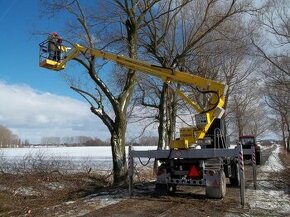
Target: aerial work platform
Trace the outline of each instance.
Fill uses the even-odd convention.
[[[49,42],[47,39],[39,44],[39,66],[45,68],[55,70],[61,70],[65,68],[65,66],[62,62],[64,58],[62,53],[67,51],[67,48],[64,46],[60,46],[58,51],[50,51],[48,46]],[[58,62],[55,57],[57,54],[54,52],[58,52],[59,58]]]

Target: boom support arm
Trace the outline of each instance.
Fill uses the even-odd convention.
[[[207,104],[213,106],[205,111],[201,108],[191,99],[179,90],[175,90],[178,95],[190,105],[199,113],[196,117],[197,126],[190,134],[184,133],[188,135],[181,135],[181,140],[175,141],[176,145],[171,145],[171,147],[176,148],[182,147],[185,148],[190,143],[196,143],[198,139],[203,139],[208,130],[215,118],[221,118],[224,112],[223,108],[224,104],[224,97],[226,90],[226,85],[220,82],[204,78],[184,72],[161,67],[154,65],[152,65],[142,61],[101,51],[96,49],[88,48],[82,46],[78,44],[75,44],[72,50],[65,53],[65,57],[62,61],[58,62],[45,59],[40,62],[40,66],[46,68],[58,71],[63,69],[68,62],[82,53],[91,55],[92,56],[109,60],[114,62],[127,68],[149,74],[155,76],[168,83],[174,82],[182,84],[193,85],[198,88],[204,90],[209,91],[213,93]],[[66,47],[62,47],[62,51],[67,51]]]

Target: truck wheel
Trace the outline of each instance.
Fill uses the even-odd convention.
[[[217,176],[219,185],[217,186],[206,186],[206,196],[210,198],[217,199],[221,199],[225,196],[226,192],[226,178],[225,174],[223,170],[221,170]]]
[[[258,152],[256,154],[256,165],[260,165],[261,163],[261,154],[262,153]]]
[[[231,185],[234,186],[240,186],[240,176],[239,169],[237,164],[233,162],[233,164],[231,168],[232,168],[232,177],[229,178],[230,182]]]
[[[155,186],[155,193],[159,196],[168,195],[169,191],[168,186],[167,184],[156,183]]]
[[[175,194],[177,187],[176,185],[169,185],[168,190],[168,194],[172,195]]]

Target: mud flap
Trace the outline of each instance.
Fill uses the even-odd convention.
[[[218,170],[220,171],[207,171],[206,175],[205,173],[206,183],[206,196],[210,198],[219,199],[223,198],[225,196],[226,192],[226,178],[225,174],[223,170]]]
[[[156,183],[155,186],[155,193],[159,196],[164,196],[169,194],[169,186],[166,184]]]
[[[240,175],[238,163],[236,162],[237,160],[235,159],[231,161],[231,167],[232,173],[230,177],[229,178],[230,182],[232,186],[240,186]]]

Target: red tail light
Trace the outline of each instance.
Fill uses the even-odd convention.
[[[188,177],[192,177],[192,178],[196,177],[200,177],[201,175],[201,173],[198,167],[194,166],[192,166],[189,171],[188,173]]]

